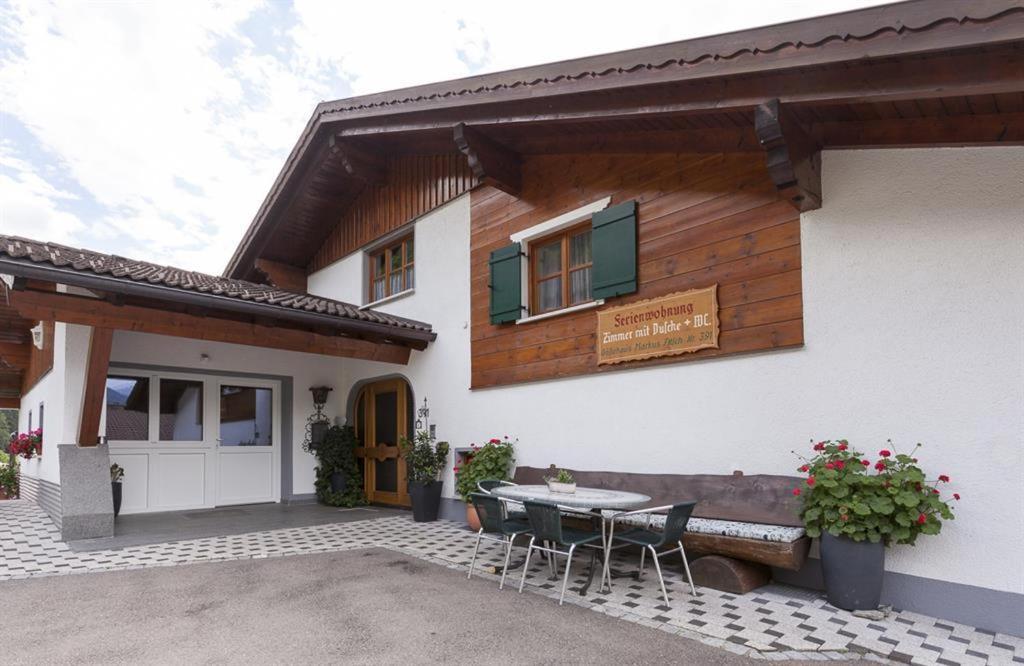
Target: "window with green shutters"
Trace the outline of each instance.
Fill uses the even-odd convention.
[[[594,213],[588,222],[560,229],[544,237],[528,240],[526,255],[521,244],[516,241],[490,254],[490,321],[495,324],[514,322],[528,315],[546,314],[600,300],[635,292],[637,288],[637,230],[636,201],[630,201]],[[529,294],[522,294],[523,283],[528,284]],[[529,261],[522,261],[528,255]]]

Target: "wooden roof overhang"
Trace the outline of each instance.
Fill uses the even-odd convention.
[[[92,326],[98,329],[131,331],[401,364],[407,363],[412,349],[423,349],[437,336],[427,325],[409,321],[417,326],[357,320],[269,303],[256,303],[213,293],[203,293],[152,283],[93,273],[0,255],[0,274],[14,276],[13,284],[5,289],[3,314],[8,314],[18,322],[55,321]],[[0,364],[23,358],[31,341],[19,330],[5,333],[12,340],[0,349]],[[53,285],[74,287],[73,293],[58,292]]]
[[[1024,143],[1024,0],[918,0],[704,38],[526,68],[319,104],[226,269],[225,275],[243,278],[257,277],[256,261],[267,259],[303,269],[343,212],[365,186],[385,179],[384,158],[389,155],[462,153],[478,180],[515,194],[522,155],[559,153],[744,152],[761,153],[780,191],[803,211],[820,206],[819,155],[821,149],[932,146],[980,146]]]

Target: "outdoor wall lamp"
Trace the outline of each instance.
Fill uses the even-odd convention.
[[[308,450],[315,450],[323,441],[331,424],[324,411],[328,395],[333,389],[325,386],[317,386],[309,389],[312,393],[315,411],[307,420],[306,436],[308,444]]]

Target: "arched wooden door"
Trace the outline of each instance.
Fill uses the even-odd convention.
[[[356,455],[363,460],[365,495],[370,502],[410,507],[405,462],[399,455],[399,440],[413,430],[411,389],[404,380],[396,378],[372,383],[361,388],[357,397],[355,407],[355,430],[361,446],[356,449]]]

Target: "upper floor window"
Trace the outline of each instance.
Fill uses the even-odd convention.
[[[409,235],[401,238],[370,254],[369,301],[374,302],[414,288],[414,246],[413,237]]]
[[[530,243],[531,271],[531,314],[540,314],[592,301],[591,278],[592,261],[591,244],[591,226],[589,222]]]

